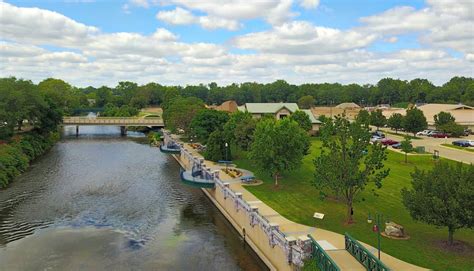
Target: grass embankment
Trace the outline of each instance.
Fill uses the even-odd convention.
[[[357,223],[350,225],[345,224],[346,207],[343,203],[330,199],[321,199],[320,190],[311,185],[314,170],[313,159],[319,152],[321,141],[313,138],[310,156],[306,156],[300,169],[284,174],[278,189],[274,188],[272,177],[257,170],[251,161],[244,159],[238,159],[234,161],[238,166],[255,172],[256,176],[265,182],[260,186],[246,187],[252,193],[287,218],[299,223],[326,229],[340,233],[349,232],[354,237],[375,247],[377,243],[377,236],[372,230],[373,225],[366,222],[369,212],[373,215],[377,212],[382,213],[390,218],[390,220],[403,225],[411,238],[407,240],[394,240],[383,238],[381,244],[383,251],[402,260],[421,266],[437,270],[471,270],[474,266],[474,254],[471,249],[469,253],[459,253],[443,250],[440,244],[447,239],[448,233],[447,228],[439,228],[415,221],[410,216],[402,203],[400,190],[404,187],[411,187],[411,181],[410,174],[416,166],[423,169],[430,169],[435,162],[428,156],[410,156],[406,165],[404,161],[404,155],[392,151],[388,151],[388,159],[385,164],[391,170],[390,174],[384,181],[381,189],[377,189],[371,184],[357,197],[357,201],[354,205],[354,216]],[[457,230],[454,237],[474,247],[474,230]],[[326,217],[322,220],[313,219],[314,212],[324,213]]]
[[[7,143],[0,144],[0,188],[5,187],[17,176],[28,168],[30,162],[47,151],[59,138],[59,132],[53,132],[46,135],[41,135],[35,132],[29,132],[15,136]]]
[[[474,148],[470,147],[463,147],[450,144],[440,144],[443,146],[455,149],[464,150],[462,151],[473,152],[474,154]]]

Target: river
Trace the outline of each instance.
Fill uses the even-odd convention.
[[[248,246],[244,245],[239,235],[200,190],[182,183],[179,178],[179,165],[167,154],[163,154],[156,148],[149,146],[143,134],[130,131],[126,137],[121,137],[119,127],[80,127],[80,136],[75,138],[75,127],[64,127],[64,137],[47,154],[36,160],[26,172],[14,180],[8,188],[0,191],[0,270],[266,270],[265,266]]]

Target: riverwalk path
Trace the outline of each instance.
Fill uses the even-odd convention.
[[[254,206],[258,207],[259,213],[265,217],[271,223],[275,223],[279,225],[279,229],[288,237],[297,239],[302,236],[307,236],[309,233],[333,260],[338,265],[341,270],[366,270],[349,252],[345,250],[345,239],[344,235],[327,230],[307,226],[288,220],[248,191],[238,178],[233,178],[221,170],[224,167],[213,162],[205,160],[205,165],[214,170],[220,170],[220,176],[221,180],[229,183],[229,187],[235,192],[241,193],[243,199]],[[392,270],[415,271],[428,270],[400,260],[385,253],[381,252],[381,261]],[[202,155],[192,148],[189,144],[183,143],[183,147],[197,157],[202,157]],[[367,244],[361,242],[367,249],[375,255],[377,254],[377,249]],[[190,167],[180,160],[181,165],[185,167]],[[266,256],[256,251],[262,259]],[[209,197],[208,189],[202,188]],[[178,160],[180,156],[175,156]],[[330,213],[329,209],[326,213]]]

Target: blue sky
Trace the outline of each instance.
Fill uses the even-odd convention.
[[[308,82],[376,83],[380,78],[391,77],[409,80],[418,77],[428,78],[438,85],[456,75],[472,76],[474,55],[473,8],[469,1],[461,0],[396,1],[364,0],[357,1],[271,0],[254,2],[239,0],[226,1],[142,0],[105,1],[99,0],[1,1],[0,20],[2,26],[0,30],[1,49],[0,54],[0,71],[2,76],[14,75],[38,81],[48,76],[55,76],[79,85],[113,85],[122,80],[131,80],[143,83],[151,80],[166,84],[208,83],[213,80],[222,84],[250,81],[267,82],[282,78],[295,84]]]

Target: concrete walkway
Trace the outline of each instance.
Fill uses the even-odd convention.
[[[241,184],[240,180],[233,178],[221,171],[220,172],[221,180],[229,183],[231,189],[235,192],[241,192],[244,200],[258,207],[259,213],[271,222],[276,223],[280,226],[280,230],[285,233],[286,236],[290,236],[296,238],[310,234],[318,243],[332,258],[337,265],[343,270],[366,270],[350,253],[345,250],[345,240],[344,235],[330,231],[316,228],[296,223],[287,219],[253,195]],[[429,270],[405,262],[391,256],[382,252],[381,259],[383,263],[393,270],[413,271],[424,270]],[[206,166],[212,169],[219,170],[224,167],[210,161],[205,161]],[[184,147],[196,156],[202,157],[200,154],[187,144],[184,144]],[[368,250],[375,254],[377,250],[371,246],[361,242]]]

